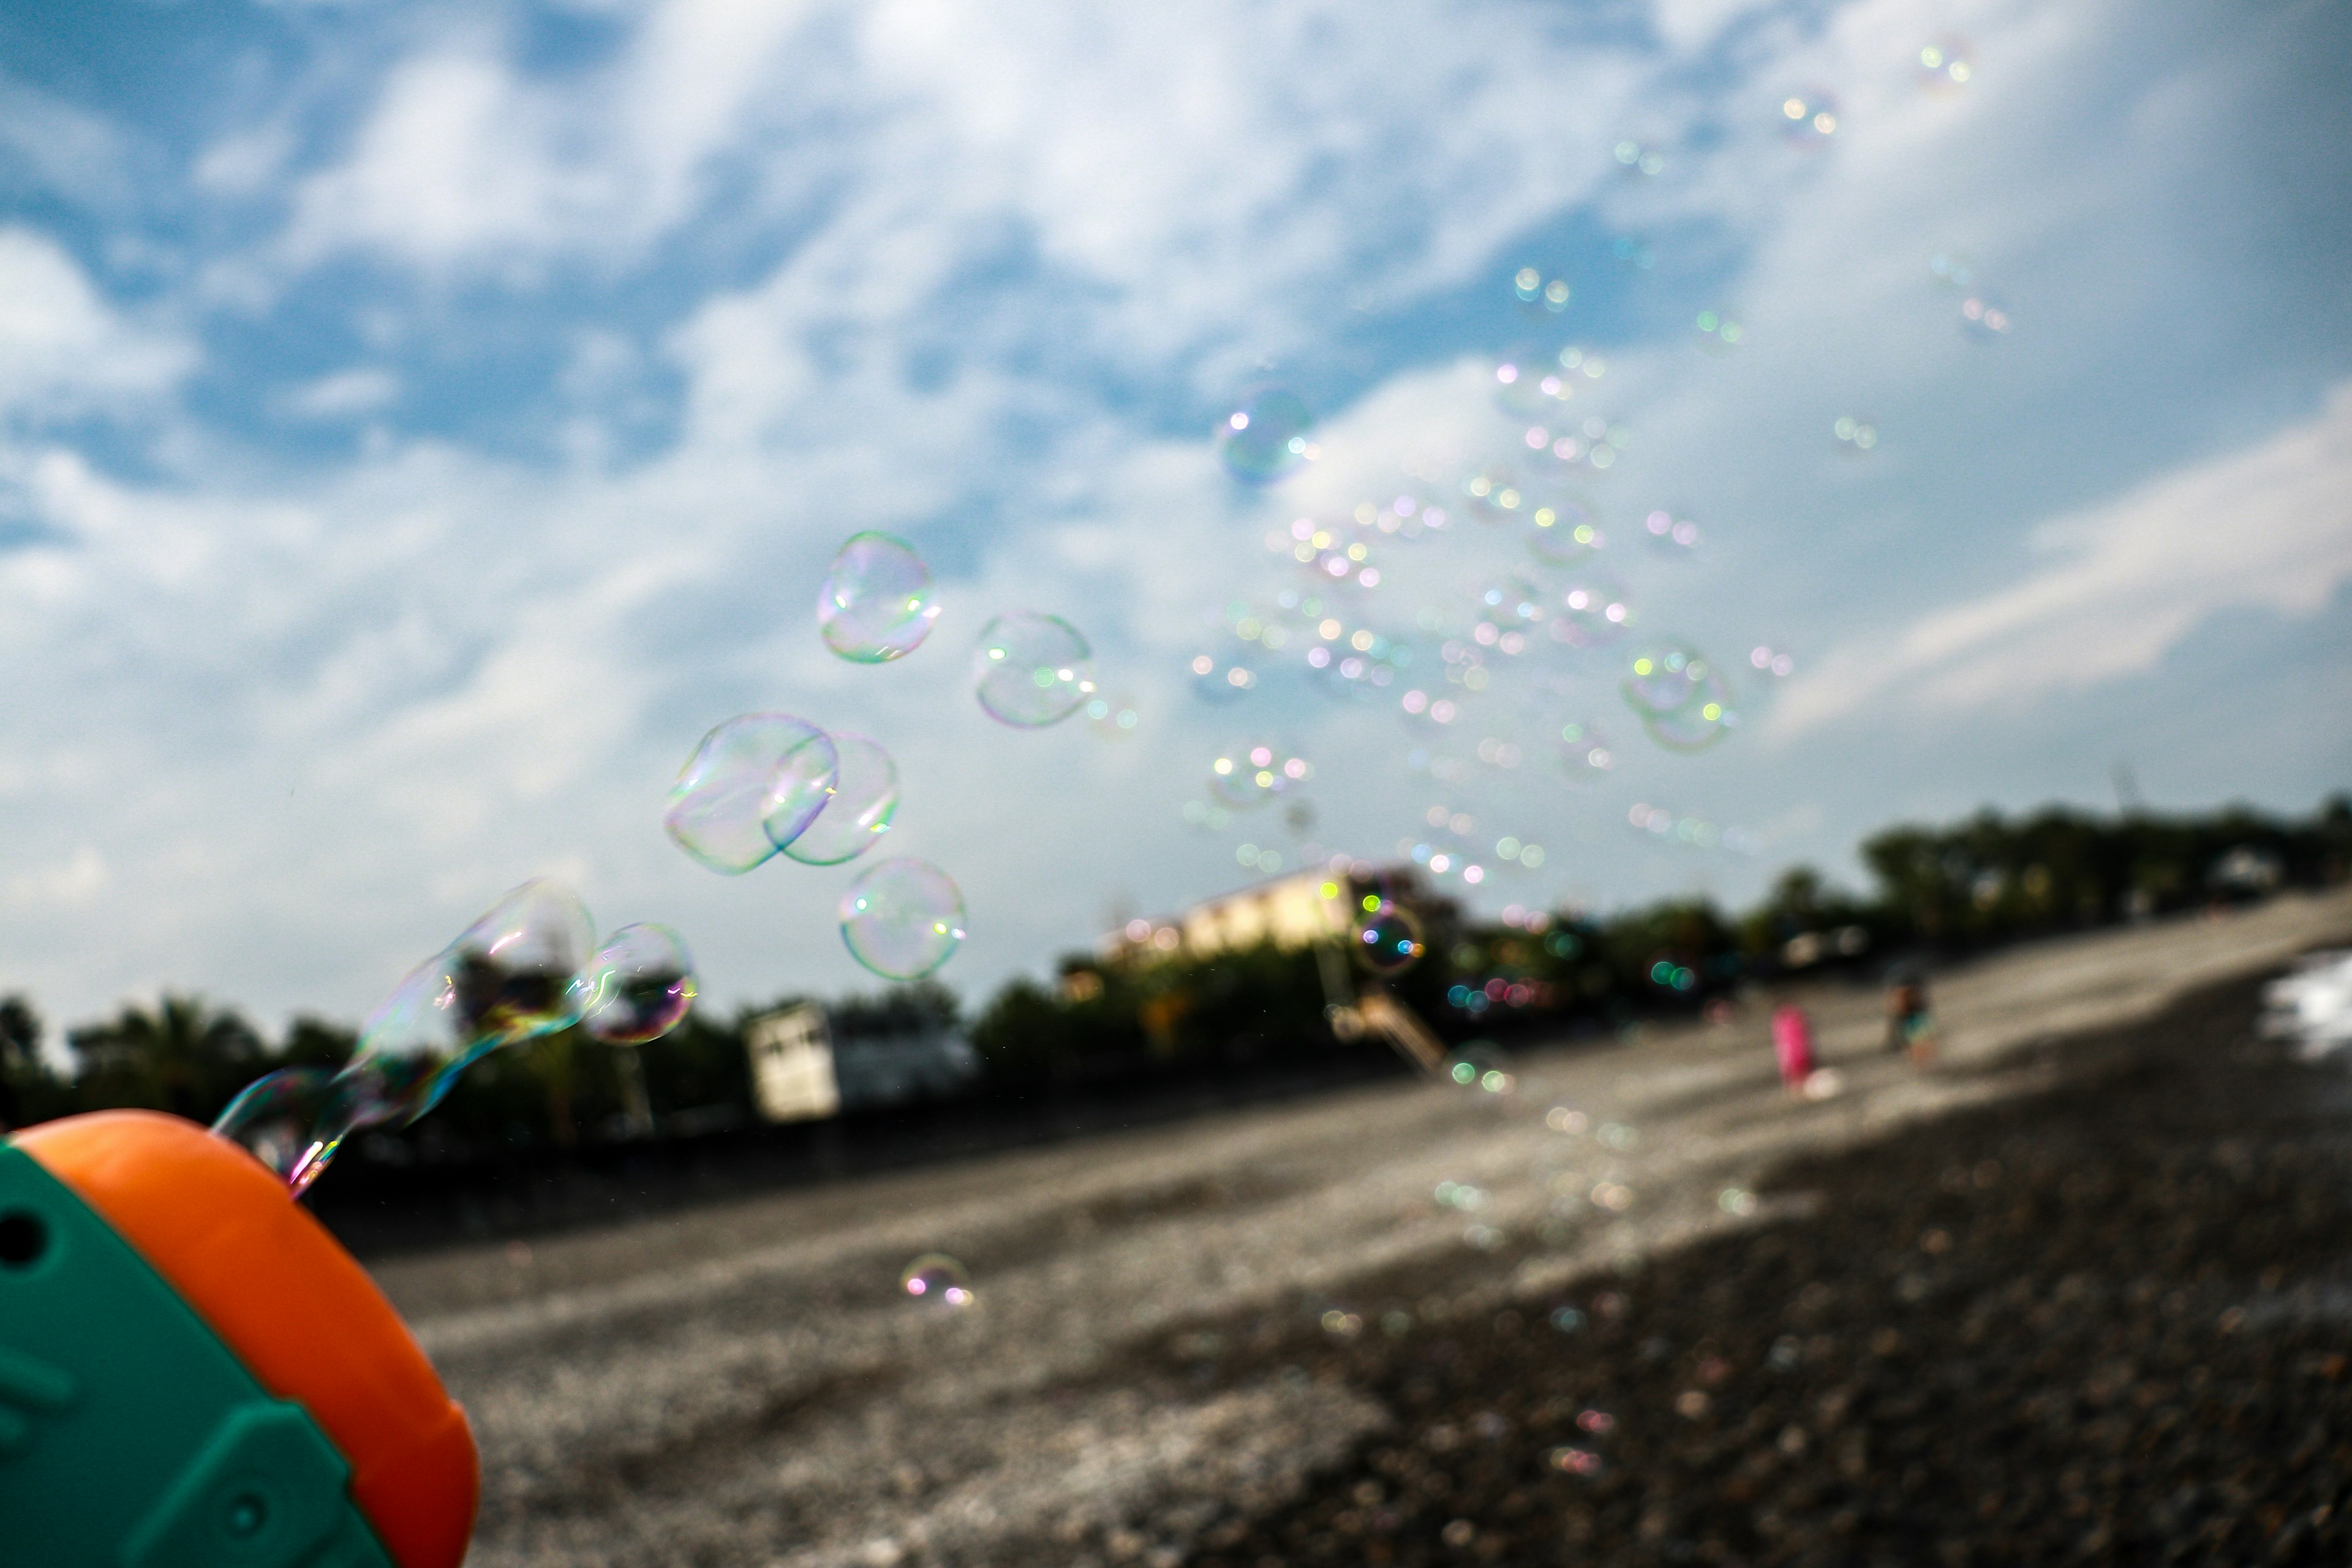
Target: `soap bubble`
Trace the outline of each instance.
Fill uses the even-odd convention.
[[[1983,342],[1997,342],[2006,338],[2011,330],[2012,320],[2006,307],[1998,298],[1983,292],[1971,292],[1963,299],[1959,308],[1963,333],[1973,341]]]
[[[1139,708],[1131,697],[1108,698],[1097,695],[1089,699],[1083,709],[1090,728],[1097,733],[1110,739],[1122,739],[1132,734],[1139,723]]]
[[[1948,33],[1921,47],[1916,58],[1917,79],[1921,86],[1931,90],[1948,91],[1964,88],[1974,77],[1973,50],[1965,38]]]
[[[1589,500],[1570,493],[1553,497],[1537,505],[1529,514],[1531,528],[1528,545],[1535,558],[1549,565],[1574,565],[1591,558],[1606,542],[1597,522],[1597,510]]]
[[[1505,353],[1492,372],[1496,403],[1505,412],[1522,416],[1540,416],[1556,411],[1560,404],[1573,395],[1572,378],[1563,374],[1551,351],[1523,345]]]
[[[1635,621],[1627,590],[1616,579],[1605,574],[1588,570],[1579,573],[1565,584],[1557,598],[1562,611],[1552,619],[1551,633],[1555,640],[1583,647],[1605,646],[1622,639]]]
[[[1406,908],[1392,902],[1381,900],[1352,927],[1353,946],[1360,961],[1375,973],[1386,975],[1400,974],[1416,963],[1426,951],[1419,921]]]
[[[1223,466],[1236,478],[1251,483],[1266,483],[1297,468],[1314,454],[1308,437],[1314,419],[1304,400],[1286,388],[1271,387],[1254,391],[1217,425],[1216,441]]]
[[[352,1125],[338,1075],[324,1068],[299,1067],[278,1069],[250,1083],[232,1100],[209,1131],[247,1149],[299,1195],[321,1173]]]
[[[1873,450],[1879,441],[1879,431],[1867,418],[1847,416],[1839,417],[1832,425],[1832,432],[1843,451],[1856,455]]]
[[[835,558],[822,588],[817,612],[821,632],[828,647],[842,658],[862,663],[878,663],[900,658],[922,644],[940,609],[931,597],[931,576],[919,556],[906,542],[878,531],[853,534]]]
[[[1678,710],[1644,717],[1644,728],[1657,742],[1673,750],[1689,752],[1703,750],[1722,739],[1738,723],[1738,716],[1730,707],[1719,679],[1711,678],[1704,690]]]
[[[615,1044],[641,1044],[664,1036],[685,1018],[698,993],[690,959],[677,931],[657,923],[634,923],[615,931],[592,958],[575,983],[583,993],[580,1004],[581,1026],[594,1038]]]
[[[1075,627],[1055,616],[1035,612],[1015,612],[993,618],[982,631],[975,661],[976,694],[985,711],[1002,722],[1018,728],[1038,728],[1055,723],[1079,710],[1095,690],[1088,642]]]
[[[825,805],[836,779],[837,757],[832,740],[814,725],[782,712],[742,715],[718,725],[702,739],[671,790],[664,824],[675,843],[707,868],[739,875],[756,868],[799,835]]]
[[[1573,780],[1587,782],[1596,779],[1613,768],[1616,760],[1606,734],[1597,726],[1586,721],[1572,720],[1563,723],[1559,731],[1560,753],[1564,772]]]
[[[1746,330],[1739,322],[1718,311],[1702,310],[1694,321],[1696,345],[1703,351],[1718,356],[1743,344],[1747,335]]]
[[[939,868],[918,858],[897,858],[872,867],[855,881],[840,900],[837,913],[844,940],[854,957],[869,971],[890,979],[910,982],[934,972],[950,957],[964,937],[964,906],[958,886]]]
[[[1670,640],[1643,645],[1629,657],[1622,689],[1629,705],[1644,717],[1678,710],[1702,689],[1713,668],[1703,654],[1687,644]]]
[[[913,1260],[901,1271],[900,1290],[910,1299],[942,1310],[959,1310],[972,1305],[976,1300],[966,1269],[957,1259],[943,1254],[927,1254]]]
[[[899,802],[898,772],[888,753],[871,739],[836,731],[829,736],[836,754],[836,779],[816,816],[782,848],[786,857],[808,865],[831,865],[847,861],[868,850],[889,828]]]
[[[1211,762],[1208,782],[1212,794],[1234,809],[1248,809],[1266,803],[1297,786],[1313,774],[1311,765],[1303,758],[1261,742],[1223,749]]]
[[[1825,91],[1812,89],[1786,95],[1780,106],[1780,119],[1784,136],[1794,145],[1810,149],[1826,144],[1837,132],[1840,124],[1837,101]]]
[[[1496,522],[1524,515],[1530,503],[1520,483],[1507,467],[1490,466],[1469,476],[1461,486],[1467,511],[1485,521]]]
[[[1654,176],[1663,170],[1665,160],[1661,151],[1629,139],[1618,142],[1612,150],[1615,161],[1630,174]]]
[[[515,889],[458,937],[446,954],[458,1030],[467,1037],[506,1043],[563,1028],[578,1021],[579,998],[572,984],[594,949],[594,927],[583,905],[572,891],[546,879],[536,879]]]
[[[1673,553],[1685,554],[1696,550],[1700,541],[1700,531],[1695,522],[1687,519],[1678,519],[1664,509],[1654,509],[1646,515],[1643,521],[1643,532],[1662,548]]]

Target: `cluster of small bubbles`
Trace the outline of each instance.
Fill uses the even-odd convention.
[[[930,1309],[945,1311],[956,1310],[974,1305],[976,1299],[967,1269],[958,1260],[947,1255],[933,1253],[916,1258],[900,1272],[899,1286],[903,1295]]]
[[[1753,836],[1739,828],[1723,828],[1703,817],[1681,814],[1639,801],[1629,809],[1628,823],[1638,833],[1695,849],[1709,850],[1720,847],[1735,854],[1753,854],[1757,847]]]
[[[1760,672],[1772,677],[1785,679],[1794,672],[1794,661],[1792,656],[1783,650],[1777,650],[1767,645],[1760,645],[1751,650],[1749,659],[1751,667]]]
[[[1286,534],[1268,533],[1266,543],[1276,553],[1286,553],[1311,575],[1337,586],[1350,584],[1367,589],[1378,587],[1381,579],[1378,568],[1371,564],[1371,545],[1365,540],[1346,538],[1342,525],[1324,526],[1310,519],[1296,519]]]
[[[1055,616],[1025,610],[995,616],[981,633],[974,665],[976,695],[984,710],[1003,723],[1018,728],[1037,728],[1054,724],[1079,710],[1096,691],[1089,645],[1077,629]]]
[[[1829,142],[1839,129],[1838,107],[1832,96],[1818,89],[1788,94],[1779,106],[1783,134],[1791,143],[1807,148],[1817,147]]]
[[[1540,868],[1545,863],[1546,852],[1541,845],[1506,836],[1496,841],[1494,853],[1496,858],[1507,863],[1515,863],[1529,870]]]
[[[1367,893],[1362,902],[1367,906],[1351,927],[1352,945],[1360,962],[1371,972],[1388,976],[1402,973],[1417,963],[1427,951],[1419,920],[1402,905]]]
[[[1604,472],[1614,465],[1630,443],[1630,432],[1599,416],[1591,416],[1575,426],[1557,428],[1534,425],[1523,433],[1524,443],[1532,450],[1539,451],[1565,468],[1587,468]]]
[[[1972,80],[1974,72],[1972,50],[1967,40],[1956,35],[1946,34],[1922,46],[1916,56],[1917,79],[1923,87],[1936,90],[1949,90],[1964,87]]]
[[[878,663],[900,658],[923,643],[940,610],[931,596],[931,576],[919,556],[904,542],[880,531],[865,531],[852,536],[843,546],[831,565],[821,590],[817,613],[822,638],[835,654],[856,662]]]
[[[1559,730],[1559,753],[1564,771],[1573,779],[1591,780],[1612,769],[1616,760],[1605,734],[1596,726],[1588,721],[1572,720],[1564,723]]]
[[[1528,540],[1530,554],[1548,566],[1572,566],[1583,563],[1605,547],[1606,538],[1598,524],[1597,509],[1581,497],[1564,494],[1535,508],[1529,515],[1531,528]]]
[[[1255,389],[1217,424],[1216,439],[1220,457],[1229,473],[1248,483],[1266,483],[1292,471],[1318,455],[1309,437],[1314,421],[1306,402],[1296,394],[1279,386]]]
[[[1457,715],[1457,705],[1451,700],[1442,696],[1434,698],[1422,689],[1415,689],[1405,691],[1400,700],[1402,710],[1410,718],[1441,725],[1451,724]]]
[[[1618,141],[1613,149],[1613,156],[1618,163],[1631,173],[1645,175],[1656,175],[1664,169],[1665,161],[1663,153],[1636,141],[1628,139]]]
[[[1250,809],[1271,801],[1312,777],[1313,769],[1307,760],[1262,742],[1224,749],[1212,760],[1209,770],[1209,788],[1223,803],[1236,809]]]
[[[1998,342],[2007,337],[2011,329],[2011,318],[2006,309],[1996,298],[1971,292],[1961,302],[1959,310],[1963,332],[1974,341],[1987,342]]]
[[[1513,279],[1514,293],[1522,303],[1538,306],[1554,314],[1565,310],[1572,296],[1571,287],[1565,279],[1555,278],[1547,280],[1540,270],[1532,267],[1523,267],[1515,273]]]
[[[412,970],[364,1022],[352,1060],[338,1072],[309,1068],[280,1068],[247,1086],[213,1123],[213,1133],[247,1147],[299,1195],[322,1173],[350,1133],[372,1125],[412,1122],[436,1105],[468,1066],[491,1051],[578,1025],[608,1042],[638,1044],[666,1033],[684,1017],[697,993],[690,962],[675,932],[656,925],[626,925],[597,947],[593,924],[576,895],[541,879],[513,889],[436,955]]]
[[[1621,689],[1627,703],[1641,718],[1654,739],[1674,750],[1695,751],[1715,743],[1737,723],[1720,672],[1711,660],[1686,644],[1671,641],[1639,648],[1629,658]]]
[[[1832,433],[1842,450],[1854,454],[1870,451],[1879,443],[1879,433],[1875,426],[1866,419],[1851,416],[1842,416],[1833,422]]]
[[[904,858],[881,862],[862,873],[841,896],[836,912],[844,941],[854,958],[868,971],[889,979],[910,982],[933,973],[951,956],[965,936],[963,899],[955,882],[936,866],[919,859]]]
[[[1089,725],[1098,733],[1114,739],[1133,733],[1139,722],[1139,712],[1134,700],[1124,697],[1115,699],[1097,695],[1088,700],[1083,710]]]
[[[1681,552],[1696,550],[1700,541],[1700,531],[1695,522],[1687,519],[1677,519],[1664,509],[1651,510],[1644,519],[1644,530],[1648,536],[1657,542]]]
[[[1718,353],[1739,347],[1746,340],[1746,331],[1741,323],[1717,311],[1710,310],[1699,312],[1694,322],[1696,345],[1706,352]]]
[[[1428,532],[1444,531],[1448,516],[1444,507],[1431,503],[1425,497],[1404,492],[1381,502],[1366,501],[1358,503],[1352,513],[1355,521],[1361,527],[1375,529],[1384,534],[1398,534],[1410,541]]]
[[[1624,585],[1604,574],[1586,571],[1566,584],[1558,595],[1561,612],[1551,619],[1551,634],[1555,640],[1580,647],[1601,647],[1620,639],[1635,621]]]
[[[1235,858],[1242,867],[1271,874],[1282,870],[1285,863],[1283,856],[1276,850],[1249,843],[1244,843],[1237,847]]]

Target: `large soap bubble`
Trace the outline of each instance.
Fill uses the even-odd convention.
[[[869,971],[890,979],[911,982],[935,971],[950,957],[964,937],[964,906],[957,884],[937,867],[918,858],[897,858],[876,865],[860,876],[841,898],[837,911],[844,940],[854,957]]]
[[[595,942],[593,924],[580,900],[567,889],[547,879],[535,879],[514,889],[457,938],[446,953],[459,1029],[469,1038],[489,1037],[500,1044],[566,1027],[578,1020],[578,998],[572,994],[572,982],[591,956]]]
[[[840,864],[866,852],[887,832],[899,802],[898,776],[894,762],[881,745],[863,737],[835,731],[831,736],[837,760],[836,778],[829,795],[815,817],[782,847],[785,856],[808,865]]]
[[[864,531],[852,536],[836,554],[821,591],[817,613],[821,635],[830,649],[844,658],[864,663],[880,663],[900,658],[922,644],[940,609],[931,597],[932,579],[922,559],[904,542],[880,531]]]
[[[248,1084],[221,1113],[210,1129],[215,1134],[241,1144],[299,1195],[322,1172],[354,1123],[338,1074],[325,1068],[296,1067],[278,1069]]]
[[[666,1035],[686,1017],[698,993],[692,964],[680,936],[666,925],[647,922],[626,925],[612,934],[577,977],[581,1025],[592,1037],[613,1044],[642,1044]]]
[[[1303,399],[1285,388],[1268,387],[1251,392],[1217,426],[1216,440],[1221,458],[1230,474],[1252,483],[1265,483],[1288,473],[1307,460],[1310,449],[1307,435],[1313,425],[1313,416]]]
[[[1419,961],[1426,950],[1419,921],[1403,906],[1381,900],[1352,927],[1353,948],[1361,963],[1377,973],[1392,975],[1404,972]]]
[[[1038,728],[1055,723],[1079,710],[1095,690],[1089,645],[1077,629],[1057,617],[1036,612],[1017,612],[995,617],[982,631],[975,661],[976,696],[986,712],[1002,722],[1019,728]]]
[[[837,777],[837,753],[831,739],[816,727],[788,714],[764,713],[740,716],[721,723],[704,736],[671,791],[664,823],[672,839],[700,863],[721,873],[739,874],[753,869],[799,836],[826,805]]]
[[[1676,640],[1639,647],[1629,659],[1622,690],[1627,702],[1640,716],[1653,738],[1671,749],[1694,752],[1717,742],[1736,722],[1722,671],[1696,648]]]

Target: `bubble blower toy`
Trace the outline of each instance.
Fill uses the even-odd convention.
[[[403,1321],[362,1267],[298,1201],[351,1131],[415,1120],[443,1096],[465,1064],[488,1050],[574,1024],[614,1044],[654,1039],[686,1016],[696,989],[682,945],[664,927],[626,926],[595,952],[584,909],[561,889],[535,882],[515,891],[443,953],[411,974],[371,1019],[351,1064],[340,1072],[283,1068],[247,1088],[211,1129],[151,1110],[103,1110],[37,1125],[0,1142],[0,1568],[458,1568],[467,1552],[479,1493],[478,1460],[467,1420]]]

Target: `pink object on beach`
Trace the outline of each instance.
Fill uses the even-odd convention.
[[[1809,1018],[1802,1008],[1793,1004],[1784,1004],[1776,1008],[1771,1018],[1771,1031],[1782,1083],[1791,1089],[1800,1089],[1815,1069],[1812,1036]]]

